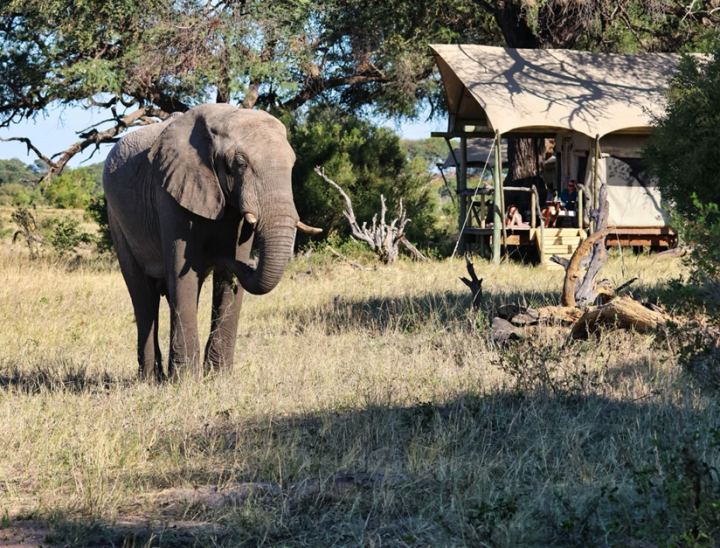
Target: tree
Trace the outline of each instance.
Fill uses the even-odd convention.
[[[34,172],[20,160],[16,158],[8,160],[0,160],[0,186],[8,184],[17,183],[22,184],[27,183],[33,180]]]
[[[684,234],[685,238],[696,243],[696,251],[691,255],[697,278],[708,276],[717,279],[720,269],[720,159],[717,153],[717,144],[720,140],[720,47],[707,59],[688,56],[683,57],[676,75],[670,84],[664,112],[656,121],[657,126],[653,133],[644,152],[644,160],[658,179],[658,184],[663,196],[676,215],[676,225]]]
[[[53,179],[49,183],[45,188],[44,196],[48,204],[60,208],[87,208],[90,203],[92,196],[99,190],[96,185],[92,172],[89,168],[78,168],[73,170],[69,170]]]
[[[385,116],[415,116],[425,108],[438,115],[444,112],[443,96],[427,43],[479,43],[531,48],[563,47],[604,51],[678,51],[704,48],[717,35],[720,13],[714,0],[418,0],[410,2],[403,0],[225,0],[201,2],[196,0],[8,0],[0,4],[0,128],[35,115],[56,104],[94,106],[107,110],[108,121],[82,131],[77,142],[54,157],[39,150],[26,138],[26,145],[49,166],[44,178],[53,179],[77,152],[116,140],[126,129],[153,122],[202,102],[230,102],[283,114],[320,102],[336,105],[353,114],[367,113],[368,106]],[[537,165],[539,146],[523,148],[532,156],[526,164]]]
[[[277,0],[227,0],[216,2],[153,0],[9,0],[0,9],[0,127],[34,115],[57,103],[107,108],[109,121],[80,133],[80,140],[55,158],[45,154],[25,139],[27,146],[49,166],[47,180],[57,175],[76,152],[113,141],[124,131],[207,101],[229,102],[283,113],[320,100],[355,110],[371,104],[381,113],[408,116],[417,115],[419,100],[438,108],[441,94],[427,47],[428,42],[498,40],[489,16],[467,0],[378,1],[344,0],[313,1]]]
[[[330,191],[327,183],[314,172],[318,165],[351,196],[358,221],[370,220],[375,213],[381,210],[381,194],[387,199],[389,211],[393,214],[402,202],[410,222],[405,231],[411,241],[427,242],[433,235],[437,205],[437,195],[429,184],[431,176],[423,159],[418,157],[411,160],[396,134],[387,128],[376,127],[366,121],[342,112],[337,108],[318,106],[310,109],[305,115],[288,117],[289,139],[298,159],[292,172],[296,206],[300,216],[312,225],[322,227],[327,235],[334,233],[349,237],[350,229],[343,213],[344,202],[338,194]]]

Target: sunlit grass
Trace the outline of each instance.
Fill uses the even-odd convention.
[[[600,542],[604,534],[624,543],[633,532],[611,521],[632,506],[635,473],[643,467],[660,465],[652,439],[682,440],[719,423],[715,405],[686,385],[672,339],[611,330],[596,340],[569,344],[547,335],[517,349],[501,350],[491,344],[485,322],[469,312],[470,295],[458,279],[466,268],[460,260],[357,271],[319,255],[292,262],[280,287],[265,297],[246,296],[232,373],[156,387],[136,382],[135,328],[130,301],[118,270],[110,263],[30,261],[23,253],[0,250],[0,512],[16,520],[34,516],[52,525],[54,542],[80,545],[93,535],[131,546],[130,530],[142,547],[151,533],[168,545],[340,545],[501,546],[576,545]],[[513,264],[496,267],[477,261],[488,312],[503,303],[558,304],[563,273]],[[682,273],[679,264],[628,255],[613,258],[603,274],[616,286],[637,275],[633,290],[640,296],[657,296],[660,285]],[[223,505],[185,502],[179,489],[201,485],[236,486],[240,484],[261,485],[262,490]],[[209,331],[210,288],[201,298],[200,325],[203,336]],[[341,490],[332,483],[338,474],[369,478]],[[168,312],[163,304],[160,335],[163,350],[168,347]],[[170,512],[167,497],[182,505]],[[611,486],[618,503],[604,495]]]

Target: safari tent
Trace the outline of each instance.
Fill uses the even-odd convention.
[[[561,50],[526,50],[475,45],[431,45],[443,82],[449,111],[448,130],[432,135],[461,139],[457,193],[461,197],[459,226],[461,245],[478,241],[492,246],[494,259],[498,261],[500,244],[536,244],[542,260],[547,253],[569,254],[590,229],[586,210],[597,205],[599,188],[606,183],[608,192],[610,237],[607,244],[671,246],[675,240],[655,182],[642,170],[641,151],[652,129],[652,120],[662,103],[662,94],[680,59],[676,54],[606,54]],[[495,155],[502,155],[502,139],[509,137],[550,137],[555,143],[553,162],[554,179],[547,192],[560,192],[571,178],[581,183],[585,193],[578,201],[578,209],[570,227],[543,231],[539,211],[546,197],[537,189],[524,189],[532,193],[532,206],[526,217],[530,226],[501,231],[503,194],[500,168],[496,168],[494,189],[466,189],[469,141],[482,137],[492,143]],[[485,207],[492,207],[492,228],[482,214],[473,213]],[[492,193],[492,205],[481,195]]]

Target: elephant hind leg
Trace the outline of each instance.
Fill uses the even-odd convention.
[[[112,226],[113,222],[111,217],[112,235],[122,273],[132,301],[137,327],[138,340],[137,349],[137,356],[139,367],[139,377],[144,380],[158,382],[165,380],[158,338],[158,322],[160,295],[156,281],[146,275],[133,256],[125,238],[118,226]]]
[[[238,322],[244,291],[236,282],[233,277],[227,270],[217,267],[213,273],[213,292],[212,307],[211,330],[205,350],[204,364],[206,370],[217,370],[221,369],[228,370],[232,368],[238,326]]]

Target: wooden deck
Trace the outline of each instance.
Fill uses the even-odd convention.
[[[582,240],[587,237],[586,231],[576,228],[546,228],[542,230],[538,227],[507,227],[507,242],[502,235],[501,246],[531,246],[537,249],[540,262],[546,267],[552,269],[562,267],[549,261],[549,256],[554,255],[570,258]],[[479,244],[481,253],[492,248],[493,227],[482,228],[470,227],[464,230],[467,244]]]

